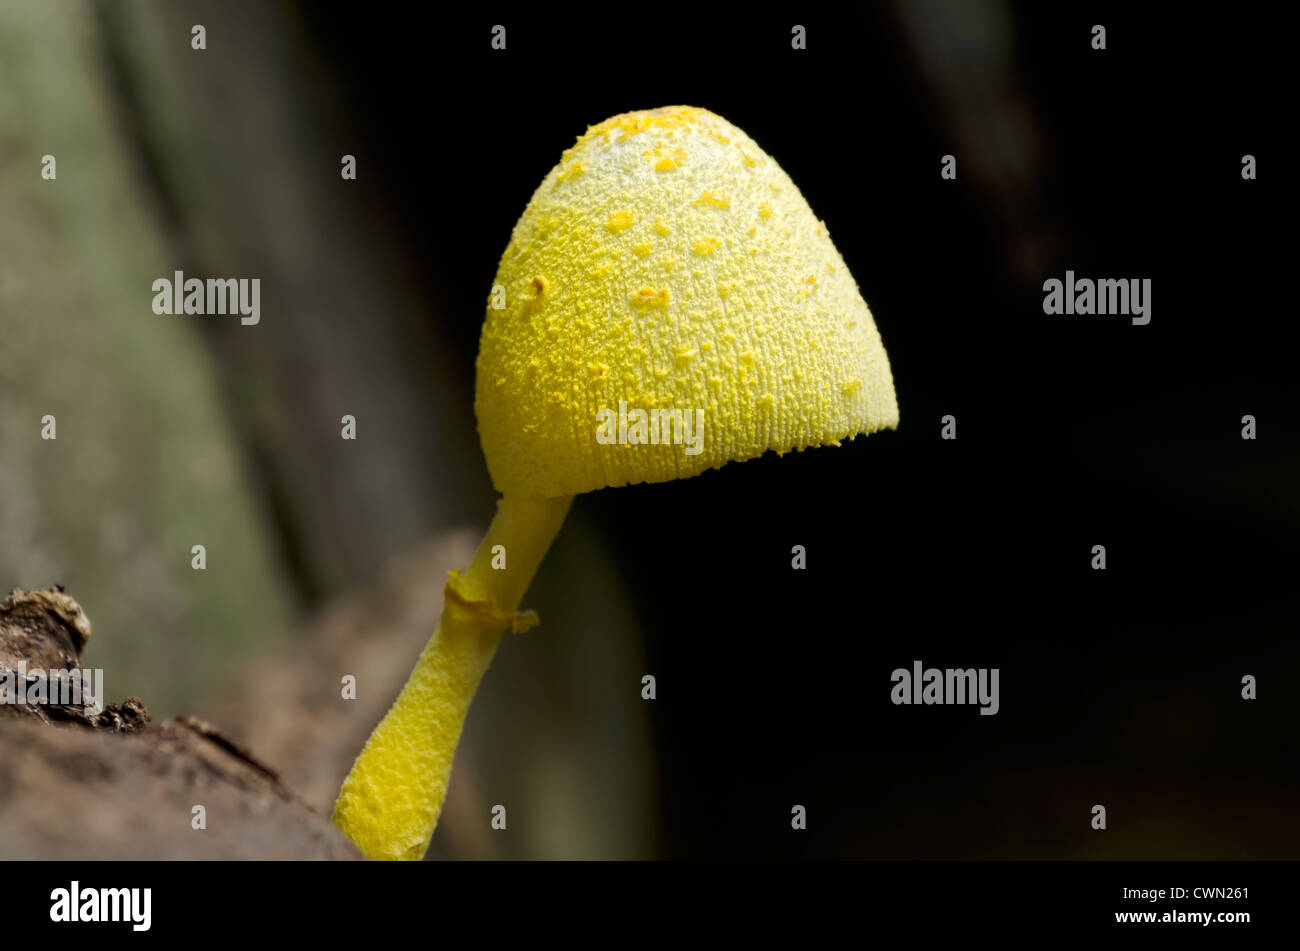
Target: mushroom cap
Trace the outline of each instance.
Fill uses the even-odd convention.
[[[899,414],[888,357],[869,309],[828,233],[787,174],[742,131],[706,109],[677,106],[617,115],[588,129],[543,180],[516,225],[499,266],[480,339],[475,406],[484,454],[497,491],[540,498],[572,495],[607,486],[672,480],[759,455],[829,444],[898,424]],[[657,445],[617,442],[621,402],[636,440],[636,410],[680,410],[693,424],[703,410],[702,444],[693,454],[674,423],[662,427]],[[602,409],[614,415],[608,444],[596,438]]]

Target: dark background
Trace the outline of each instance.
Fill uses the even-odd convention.
[[[681,856],[1065,857],[1110,854],[1107,837],[1123,837],[1129,857],[1294,856],[1300,835],[1296,798],[1294,587],[1300,560],[1296,391],[1283,214],[1283,32],[1258,9],[1199,15],[1024,3],[1011,6],[924,4],[774,16],[692,9],[689,22],[620,21],[610,8],[595,16],[405,15],[403,30],[384,17],[307,16],[338,71],[400,227],[424,261],[428,293],[443,303],[462,368],[473,366],[483,299],[511,225],[554,160],[586,126],[621,111],[680,103],[708,107],[748,131],[790,174],[830,230],[874,312],[895,372],[902,427],[840,448],[762,459],[677,483],[598,492],[576,503],[601,524],[646,627],[649,664],[660,686],[652,717],[666,812],[666,855]],[[918,659],[929,665],[1001,667],[1001,713],[891,705],[889,672]],[[1080,277],[1150,277],[1153,319],[1043,316],[1041,282],[1070,268]],[[795,834],[779,818],[796,802],[809,807],[809,831]],[[790,18],[808,27],[808,50],[789,49]],[[1092,804],[1107,805],[1110,831],[1089,830]],[[489,50],[488,29],[507,25],[508,51]],[[790,545],[807,546],[808,571],[790,570]],[[958,181],[939,179],[942,154],[957,155]],[[1244,673],[1259,678],[1259,700],[1239,699]],[[1257,156],[1260,180],[1241,180],[1242,154]],[[1090,49],[1092,23],[1107,26],[1107,50]],[[956,416],[958,440],[940,440],[940,417]],[[1092,545],[1107,546],[1107,571],[1090,569]],[[1258,418],[1258,440],[1239,438],[1245,413]]]

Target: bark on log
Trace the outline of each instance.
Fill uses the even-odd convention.
[[[153,725],[142,701],[134,696],[95,713],[84,704],[17,704],[12,685],[0,710],[0,859],[355,859],[361,856],[325,816],[312,810],[276,773],[205,721],[186,716]],[[25,664],[27,683],[36,671],[79,670],[79,655],[91,630],[82,608],[58,587],[30,592],[15,589],[0,605],[0,678],[25,689],[17,675]],[[195,828],[197,807],[202,806],[203,828]]]

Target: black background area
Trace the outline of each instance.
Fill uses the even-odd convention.
[[[1011,178],[1000,198],[969,175],[952,103],[920,77],[896,7],[828,12],[684,9],[660,22],[651,8],[626,23],[610,11],[511,15],[404,6],[396,19],[304,11],[352,98],[364,163],[379,172],[443,312],[464,315],[452,338],[472,367],[486,294],[512,226],[542,177],[587,126],[618,112],[681,103],[708,107],[744,129],[787,170],[828,228],[871,306],[893,363],[902,427],[834,448],[750,461],[680,482],[600,491],[576,503],[603,523],[646,629],[669,856],[1165,858],[1294,856],[1300,832],[1297,810],[1294,583],[1300,562],[1294,313],[1281,133],[1292,112],[1285,31],[1258,7],[1208,14],[1022,3],[1011,6],[1012,76],[1038,137],[1034,180]],[[892,706],[889,673],[918,659],[938,667],[1000,667],[1001,713],[982,718],[974,708]],[[1071,268],[1081,277],[1152,278],[1152,321],[1043,315],[1041,282]],[[1017,239],[998,207],[1028,188],[1041,267],[1018,272],[1008,251]],[[1109,807],[1106,835],[1088,828],[1093,803]],[[939,157],[957,153],[959,180],[940,180]],[[789,830],[792,804],[808,806],[808,832]],[[1242,154],[1258,156],[1260,181],[1241,181]],[[807,26],[808,50],[790,50],[790,22]],[[488,48],[492,24],[508,26],[508,51]],[[1108,26],[1108,50],[1090,50],[1091,24]],[[1239,699],[1244,673],[1259,677],[1259,700]],[[807,546],[808,570],[790,570],[791,545]],[[938,438],[943,414],[957,417],[958,440]],[[1108,570],[1090,569],[1092,545],[1107,546]],[[1245,413],[1258,417],[1259,439],[1239,438]],[[967,114],[978,141],[1001,134]]]

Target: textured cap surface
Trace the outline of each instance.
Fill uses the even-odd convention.
[[[483,448],[496,489],[505,494],[553,497],[643,481],[666,481],[763,454],[827,444],[898,424],[898,410],[888,358],[869,309],[828,234],[790,178],[742,131],[709,111],[691,107],[669,107],[617,116],[590,128],[543,181],[516,225],[494,283],[504,289],[504,308],[488,305],[477,364],[476,409]],[[665,417],[656,444],[637,444],[636,411],[679,410],[692,422],[703,411],[702,437],[694,453]],[[631,420],[629,440],[618,442],[620,402]],[[606,444],[597,439],[598,412],[606,422]]]

